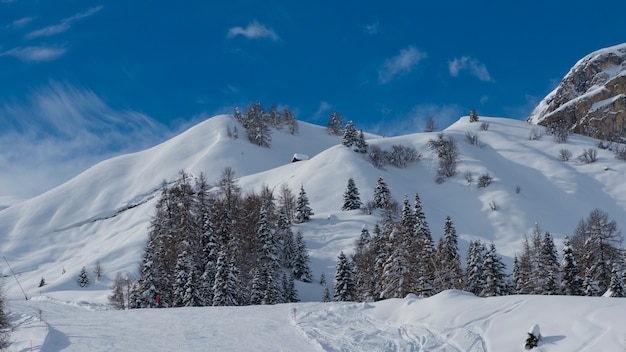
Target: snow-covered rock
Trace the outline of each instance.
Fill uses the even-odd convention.
[[[546,126],[556,122],[565,121],[574,132],[598,138],[605,138],[615,136],[626,137],[626,44],[622,44],[596,51],[584,57],[574,65],[563,79],[557,88],[547,95],[532,112],[528,119],[529,122]]]

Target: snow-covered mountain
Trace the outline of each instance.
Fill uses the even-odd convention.
[[[626,44],[620,44],[593,52],[578,61],[570,70],[555,89],[542,100],[529,116],[528,121],[532,123],[547,125],[564,122],[575,132],[598,138],[626,137]]]
[[[574,158],[566,163],[558,159],[559,150],[567,147],[575,156],[598,143],[594,139],[573,135],[567,144],[555,144],[549,135],[537,140],[529,140],[528,135],[537,127],[517,120],[481,117],[481,121],[490,125],[486,131],[463,117],[443,132],[457,141],[461,154],[457,175],[441,184],[435,183],[437,159],[427,147],[427,141],[436,137],[436,133],[419,133],[389,138],[367,135],[369,144],[389,150],[393,144],[413,145],[422,155],[422,160],[402,169],[387,165],[384,170],[373,167],[366,157],[341,145],[341,137],[329,135],[323,127],[300,122],[299,134],[273,131],[271,148],[257,147],[245,139],[228,137],[227,130],[244,129],[230,116],[222,115],[208,119],[174,138],[147,150],[103,161],[64,184],[40,196],[20,202],[0,211],[0,232],[3,254],[17,273],[27,295],[68,291],[78,299],[105,302],[110,282],[117,272],[136,272],[147,237],[147,227],[152,216],[160,185],[175,180],[179,171],[184,170],[196,176],[203,172],[210,183],[216,180],[226,166],[234,169],[244,190],[259,190],[263,183],[273,189],[285,183],[296,193],[303,184],[315,214],[311,222],[295,225],[302,232],[309,246],[315,277],[324,272],[332,278],[337,254],[341,251],[350,252],[363,224],[373,226],[378,218],[359,211],[340,211],[348,178],[353,177],[364,201],[371,200],[377,177],[382,176],[389,186],[393,197],[400,202],[406,194],[411,200],[418,191],[435,240],[440,237],[445,216],[451,216],[462,241],[460,251],[465,252],[468,240],[477,239],[494,242],[501,254],[510,259],[521,250],[520,242],[537,222],[558,240],[571,233],[579,221],[595,208],[599,208],[615,218],[620,229],[626,228],[626,185],[623,181],[626,163],[615,158],[611,151],[599,149],[597,163],[585,164]],[[82,267],[91,268],[97,260],[105,267],[105,280],[88,290],[79,290],[74,281]],[[475,182],[469,186],[464,176],[469,172],[475,178],[488,172],[495,181],[486,188],[477,188]],[[318,300],[318,292],[303,289],[300,297],[306,300]],[[466,142],[468,132],[477,134],[480,147]],[[307,154],[310,160],[292,163],[293,153]],[[9,296],[22,296],[19,287],[7,285]],[[42,276],[48,285],[38,288]],[[3,266],[3,274],[8,275],[9,269]]]
[[[76,347],[77,330],[90,318],[105,324],[106,319],[145,321],[184,320],[182,314],[197,314],[186,309],[157,313],[133,313],[124,317],[108,311],[80,319],[86,308],[106,303],[112,280],[118,272],[136,273],[147,238],[148,228],[162,182],[173,182],[181,169],[197,177],[202,172],[212,184],[227,166],[233,168],[244,191],[259,190],[263,184],[275,189],[285,183],[296,193],[303,184],[315,214],[310,222],[293,225],[305,235],[316,281],[322,272],[332,279],[337,255],[341,251],[350,252],[363,225],[373,226],[379,218],[359,211],[340,211],[347,182],[352,176],[364,202],[372,198],[377,179],[382,175],[396,201],[419,194],[435,240],[441,235],[445,216],[451,216],[459,235],[461,251],[465,254],[469,240],[493,241],[507,261],[521,251],[521,241],[537,222],[560,242],[595,207],[608,213],[622,230],[626,228],[626,164],[608,150],[598,149],[596,163],[586,164],[574,157],[568,161],[559,160],[560,151],[567,148],[575,156],[597,145],[597,140],[577,135],[570,136],[567,144],[556,144],[549,134],[536,140],[540,127],[512,119],[481,117],[477,124],[463,117],[442,132],[455,139],[461,152],[457,175],[440,184],[436,183],[437,158],[427,147],[428,141],[437,137],[437,133],[420,133],[386,138],[366,133],[368,143],[387,150],[397,144],[415,147],[422,155],[421,160],[401,169],[389,165],[382,169],[374,168],[367,157],[341,145],[341,137],[329,135],[324,127],[299,122],[299,134],[274,130],[270,149],[253,145],[244,138],[232,138],[232,130],[245,131],[232,116],[221,115],[206,120],[174,138],[150,149],[103,161],[55,189],[32,199],[7,201],[0,213],[0,239],[2,255],[8,260],[22,287],[15,283],[8,266],[2,266],[6,289],[20,329],[16,336],[22,349],[28,347],[28,336],[49,348]],[[336,350],[376,350],[382,340],[365,340],[365,336],[389,336],[390,345],[380,350],[412,350],[421,343],[439,343],[439,350],[488,350],[518,339],[521,347],[528,326],[551,318],[551,314],[530,315],[526,308],[537,314],[547,304],[564,310],[572,303],[586,311],[607,310],[600,298],[571,298],[558,305],[548,297],[515,297],[480,299],[456,292],[446,292],[422,301],[414,298],[372,304],[292,305],[216,309],[234,330],[243,323],[231,314],[248,308],[242,316],[280,316],[276,323],[260,323],[251,344],[258,343],[260,350],[273,350],[264,337],[272,325],[298,337],[283,340],[296,345],[308,341],[311,349]],[[618,320],[612,316],[604,322],[597,316],[565,330],[558,324],[549,333],[549,342],[564,350],[590,339],[590,326],[611,331],[609,345],[598,340],[588,346],[620,346],[619,335],[611,326]],[[98,260],[104,268],[103,280],[81,289],[75,282],[82,267],[92,268]],[[24,331],[39,326],[33,313],[41,308],[51,316],[51,327],[44,335]],[[298,286],[300,297],[304,302],[320,301],[322,287],[315,283]],[[86,346],[84,350],[117,349],[110,339],[88,335],[85,339],[103,343],[98,348]],[[108,333],[117,337],[121,330],[145,334],[147,330],[129,328],[138,324],[126,322]],[[492,327],[508,320],[514,319],[516,331],[506,335]],[[160,350],[185,346],[185,340],[165,334],[170,342],[162,344]],[[340,337],[350,333],[338,328],[359,320],[358,332],[347,340]],[[477,188],[475,179],[487,172],[494,178],[487,188]],[[426,319],[425,307],[442,309],[442,315],[433,315],[427,326],[416,322]],[[460,322],[455,307],[476,307]],[[294,153],[309,155],[309,160],[291,163]],[[463,327],[464,336],[449,330],[453,323]],[[468,132],[478,137],[478,144],[467,143]],[[612,306],[613,312],[625,312],[626,304]],[[131,336],[118,346],[135,346]],[[299,325],[288,319],[296,308]],[[24,298],[21,287],[28,297],[36,297],[27,303],[17,303]],[[212,340],[207,333],[200,333],[199,341]],[[192,335],[191,324],[178,332]],[[468,185],[465,175],[472,173],[474,181]],[[228,341],[238,340],[236,335],[224,335]],[[408,314],[409,307],[421,307]],[[38,287],[43,277],[47,285]],[[569,321],[580,319],[570,314]]]

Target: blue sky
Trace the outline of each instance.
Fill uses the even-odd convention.
[[[542,97],[551,91],[576,61],[592,51],[625,42],[626,22],[612,15],[626,10],[624,1],[607,1],[599,5],[577,2],[528,1],[522,2],[482,1],[415,2],[397,1],[347,3],[343,2],[247,1],[214,2],[210,1],[66,1],[0,0],[0,123],[5,126],[0,131],[0,186],[29,171],[34,175],[17,193],[32,195],[58,183],[104,157],[150,146],[209,116],[257,101],[291,107],[298,119],[324,125],[333,109],[367,131],[391,135],[421,131],[430,115],[442,129],[474,107],[482,115],[525,118]],[[48,170],[38,177],[37,169]]]

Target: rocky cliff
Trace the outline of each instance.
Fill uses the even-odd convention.
[[[619,45],[599,50],[588,55],[577,62],[563,79],[557,88],[546,96],[533,111],[527,120],[532,123],[549,126],[553,123],[566,123],[573,132],[603,139],[614,139],[618,137],[626,138],[626,44]]]

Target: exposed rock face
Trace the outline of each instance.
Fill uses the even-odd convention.
[[[566,123],[573,132],[603,139],[614,139],[618,137],[626,138],[626,43],[593,52],[582,59],[569,71],[557,88],[545,97],[533,111],[528,119],[529,122],[547,126],[553,123]]]

